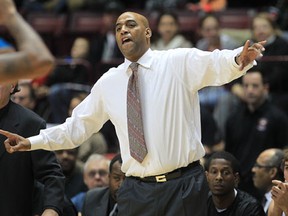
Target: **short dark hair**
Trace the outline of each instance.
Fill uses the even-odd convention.
[[[113,164],[117,162],[118,161],[121,165],[122,163],[122,158],[120,153],[119,153],[115,155],[112,159],[109,166],[109,171],[111,174],[112,170]]]
[[[237,173],[237,171],[240,175],[240,164],[238,160],[237,160],[235,156],[228,152],[224,151],[220,151],[212,154],[208,159],[205,164],[205,170],[208,171],[211,164],[212,160],[217,159],[224,159],[230,162],[231,163],[231,167],[234,173]]]

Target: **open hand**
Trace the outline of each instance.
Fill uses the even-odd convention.
[[[13,133],[7,132],[9,131],[1,130],[0,128],[0,134],[1,134],[7,137],[7,138],[4,142],[5,147],[7,152],[12,153],[18,151],[27,151],[31,149],[31,144],[29,140],[23,137]]]
[[[265,49],[264,46],[266,42],[267,41],[263,41],[256,43],[255,43],[251,46],[250,47],[250,42],[248,39],[245,43],[245,44],[241,53],[237,56],[236,61],[239,66],[240,64],[240,70],[241,70],[249,64],[255,60],[259,57],[262,57],[262,53]]]

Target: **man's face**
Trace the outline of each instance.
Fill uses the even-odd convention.
[[[111,195],[114,200],[116,200],[116,196],[117,192],[120,187],[122,183],[125,178],[125,174],[121,171],[121,165],[118,160],[112,165],[112,169],[110,174],[109,175],[109,186]]]
[[[162,38],[166,41],[170,41],[177,33],[178,29],[178,25],[176,21],[173,16],[169,15],[163,15],[160,20],[158,27],[158,31]]]
[[[218,196],[223,196],[228,194],[232,192],[234,189],[239,180],[239,178],[238,173],[233,173],[232,167],[230,162],[224,159],[217,158],[212,160],[208,171],[206,171],[206,176],[208,183],[210,189],[213,195]]]
[[[29,88],[25,86],[21,86],[20,88],[21,90],[13,95],[11,97],[12,101],[25,107],[29,109],[33,110],[35,106],[35,100],[34,102],[30,95]]]
[[[262,103],[263,101],[266,97],[268,93],[268,89],[267,85],[264,85],[261,74],[257,72],[250,72],[243,76],[242,82],[244,93],[244,97],[246,102],[251,105],[256,106]]]
[[[201,33],[203,38],[211,38],[218,37],[219,35],[219,24],[217,20],[213,17],[207,17],[204,21],[202,26],[201,29]]]
[[[66,176],[70,174],[74,169],[76,164],[77,156],[77,150],[75,149],[71,149],[69,150],[61,150],[55,151],[57,159],[62,168],[63,172]]]
[[[97,187],[101,187],[108,186],[109,184],[109,167],[108,163],[106,159],[101,159],[103,160],[93,160],[88,163],[90,164],[85,165],[84,174],[84,181],[88,188],[89,189],[91,189]]]
[[[253,20],[252,29],[253,27],[253,33],[256,40],[257,41],[261,41],[266,40],[271,36],[275,34],[274,31],[274,30],[270,23],[267,19],[259,17],[258,17]]]
[[[150,46],[150,42],[151,32],[150,28],[146,27],[144,23],[149,24],[145,22],[145,18],[138,14],[129,12],[126,12],[119,16],[116,23],[116,40],[119,48],[123,55],[128,59],[133,62],[137,61],[147,50]]]
[[[268,164],[268,160],[267,155],[264,151],[264,153],[261,153],[257,159],[255,164],[252,169],[253,177],[253,182],[255,187],[260,190],[267,192],[271,189],[272,185],[272,181],[275,177],[271,171],[272,171],[273,167],[270,167]]]

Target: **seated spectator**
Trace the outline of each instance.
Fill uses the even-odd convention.
[[[50,117],[51,112],[49,106],[45,100],[38,100],[31,82],[29,81],[19,81],[18,83],[18,87],[20,91],[11,96],[12,101],[21,105],[33,111],[39,115],[41,117],[49,123]]]
[[[273,185],[272,183],[272,179],[283,180],[283,173],[281,169],[281,164],[284,157],[284,153],[281,149],[271,148],[265,150],[261,152],[256,161],[252,169],[253,177],[253,181],[254,185],[257,189],[259,191],[260,199],[262,205],[266,214],[268,213],[268,208],[272,199],[271,194],[271,190]]]
[[[83,163],[79,161],[77,156],[78,154],[78,148],[74,148],[76,149],[60,150],[55,151],[57,159],[60,164],[64,174],[66,178],[65,185],[65,193],[69,199],[70,199],[78,193],[87,191],[87,187],[84,183],[83,176]]]
[[[272,104],[268,98],[269,91],[269,87],[267,83],[263,78],[260,71],[257,71],[253,68],[242,77],[242,83],[244,94],[244,102],[240,104],[228,118],[225,127],[225,150],[231,153],[243,164],[242,171],[242,180],[239,185],[239,188],[257,197],[258,192],[253,183],[251,170],[259,154],[266,149],[271,148],[279,148],[281,149],[288,145],[288,116],[278,108]]]
[[[278,28],[274,19],[267,13],[260,13],[254,17],[252,21],[252,29],[253,41],[265,40],[268,42],[264,45],[265,49],[265,52],[263,52],[263,58],[259,61],[257,66],[261,72],[264,78],[268,81],[269,87],[270,95],[272,102],[278,106],[288,114],[288,84],[288,61],[277,61],[271,60],[271,57],[284,56],[288,54],[288,42],[281,37]]]
[[[117,215],[117,192],[121,185],[126,175],[121,171],[122,159],[120,154],[115,155],[110,162],[109,169],[109,187],[96,188],[88,191],[85,196],[85,199],[82,211],[82,216],[92,216],[96,215],[111,216]]]
[[[240,180],[240,166],[239,162],[233,155],[227,152],[221,151],[213,154],[208,160],[206,164],[206,175],[210,191],[207,202],[207,216],[218,216],[222,215],[229,216],[264,216],[265,214],[261,205],[256,199],[247,193],[236,188]]]
[[[268,211],[268,216],[287,216],[288,214],[288,165],[288,151],[287,148],[284,152],[284,159],[282,165],[282,170],[283,168],[285,182],[282,182],[278,180],[273,180],[272,182],[274,185],[271,192],[272,196],[272,200]]]
[[[192,47],[192,43],[179,33],[179,24],[177,15],[171,12],[165,12],[160,14],[157,20],[157,29],[158,37],[155,42],[152,43],[151,48],[151,49],[158,50],[164,50],[178,48],[190,48]]]
[[[104,156],[99,154],[92,154],[87,160],[85,164],[84,163],[83,179],[88,189],[89,190],[90,190],[97,187],[104,187],[108,186],[109,182],[109,165],[110,161]],[[84,199],[86,192],[80,192],[71,199],[75,206],[77,210],[81,213],[84,200]]]
[[[199,27],[200,39],[196,42],[196,47],[202,50],[206,51],[217,48],[218,49],[233,49],[237,47],[238,47],[238,43],[231,37],[225,34],[221,33],[221,29],[220,22],[217,16],[212,14],[207,14],[200,19],[199,23]]]
[[[75,39],[71,49],[71,55],[62,61],[57,63],[53,72],[46,78],[45,85],[38,88],[38,91],[43,91],[43,88],[46,88],[47,96],[50,105],[52,122],[49,123],[63,123],[67,117],[69,104],[73,94],[76,92],[89,92],[91,87],[90,84],[90,73],[89,68],[79,62],[86,60],[88,56],[89,50],[89,40],[80,37]]]

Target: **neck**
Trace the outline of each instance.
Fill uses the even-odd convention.
[[[219,195],[213,195],[212,197],[215,207],[219,209],[225,209],[229,207],[233,202],[235,198],[235,193],[233,189],[229,194],[223,195],[217,196]]]

